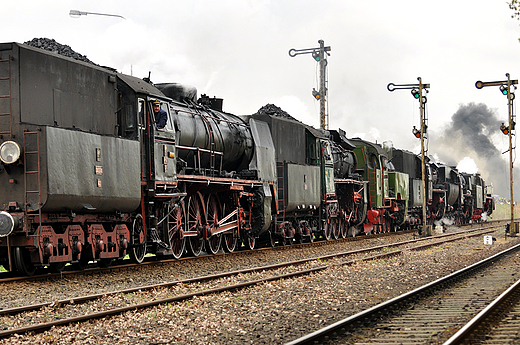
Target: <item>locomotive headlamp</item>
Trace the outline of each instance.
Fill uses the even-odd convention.
[[[20,145],[13,141],[6,141],[0,145],[0,160],[5,164],[11,164],[16,162],[19,160],[21,153],[21,149]]]
[[[4,211],[0,211],[0,237],[4,237],[9,235],[12,231],[14,228],[15,222],[12,216],[8,213]]]

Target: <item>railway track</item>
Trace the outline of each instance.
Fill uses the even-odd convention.
[[[489,226],[484,229],[472,229],[457,233],[445,234],[429,238],[424,238],[328,255],[302,260],[293,261],[275,265],[265,266],[213,275],[121,290],[72,298],[46,303],[0,310],[0,324],[9,329],[0,332],[0,337],[6,337],[15,334],[22,334],[30,331],[39,332],[54,326],[63,325],[123,313],[127,311],[145,308],[156,305],[188,300],[194,297],[235,290],[271,281],[281,280],[325,270],[336,265],[348,265],[363,260],[373,260],[397,255],[406,250],[419,250],[470,236],[479,236],[495,230],[496,226]],[[38,319],[32,314],[39,310],[43,310],[44,317],[37,322],[29,325],[20,323],[16,320]],[[96,312],[82,315],[82,303],[95,304]]]
[[[518,343],[520,339],[520,280],[518,280],[465,325],[460,330],[444,343],[444,345],[469,344],[497,345]]]
[[[239,249],[230,253],[226,253],[222,251],[216,254],[204,254],[197,256],[188,256],[178,259],[154,256],[146,257],[144,262],[140,263],[134,263],[129,259],[117,261],[115,259],[108,267],[99,267],[92,263],[87,269],[79,270],[75,270],[72,265],[68,265],[62,272],[52,272],[48,269],[40,269],[41,273],[31,276],[19,276],[15,275],[10,272],[4,272],[0,273],[0,283],[14,281],[35,281],[58,277],[58,278],[75,275],[100,273],[118,270],[123,270],[132,269],[136,267],[150,265],[165,264],[182,261],[191,261],[202,260],[209,257],[230,256],[239,256],[251,251],[244,248],[244,250]],[[384,233],[374,234],[353,237],[342,238],[331,241],[321,240],[310,242],[288,245],[271,246],[252,249],[256,252],[282,250],[293,247],[298,248],[325,246],[334,243],[361,241],[368,239],[395,235],[397,232],[388,232]],[[403,234],[416,232],[416,229],[399,231],[398,233]]]
[[[41,273],[29,277],[23,276],[17,276],[10,272],[0,272],[0,283],[15,281],[32,281],[45,280],[51,278],[59,278],[76,275],[89,275],[97,273],[109,272],[115,270],[126,270],[145,265],[154,265],[181,261],[200,260],[209,257],[216,257],[224,255],[243,255],[244,251],[238,250],[231,253],[226,253],[222,252],[215,254],[207,254],[194,257],[183,257],[179,259],[152,256],[145,258],[145,261],[139,264],[134,263],[129,260],[113,261],[111,265],[107,267],[99,267],[95,265],[90,265],[87,269],[79,270],[74,270],[72,265],[66,266],[64,270],[60,272],[52,272],[47,269],[40,269]],[[291,246],[280,246],[260,248],[254,249],[254,251],[261,251],[280,250],[287,247],[294,247],[298,248],[313,247],[328,245],[332,241],[326,241],[316,241],[309,243],[294,244]],[[332,242],[343,242],[360,241],[367,239],[384,236],[392,236],[395,232],[384,233],[338,239]],[[471,232],[483,227],[481,223],[475,223],[459,227],[465,231]],[[498,226],[504,222],[503,220],[496,220],[485,223],[484,228],[489,227]],[[452,236],[454,233],[438,235],[429,237],[430,238],[442,238],[442,236]],[[405,230],[397,233],[412,233],[417,230]]]
[[[288,343],[285,345],[316,344],[387,344],[391,343],[412,344],[441,344],[462,328],[461,333],[445,344],[475,344],[477,339],[464,337],[470,335],[479,323],[475,321],[468,326],[464,326],[473,316],[484,310],[493,299],[517,280],[520,274],[518,267],[520,244],[509,249],[445,277],[385,302]],[[488,318],[479,320],[480,324],[490,321],[488,313]]]

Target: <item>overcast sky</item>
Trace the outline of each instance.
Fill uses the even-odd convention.
[[[328,59],[328,79],[330,128],[343,128],[349,137],[360,136],[368,140],[381,142],[391,140],[396,147],[417,151],[420,142],[412,134],[412,126],[419,126],[419,105],[408,90],[388,92],[387,83],[403,84],[416,83],[418,77],[430,85],[427,106],[430,154],[436,154],[443,161],[444,152],[433,152],[436,140],[445,142],[445,129],[454,125],[451,118],[460,108],[472,103],[483,103],[498,120],[507,122],[507,100],[495,86],[477,90],[474,85],[477,80],[487,81],[504,80],[509,72],[512,79],[520,79],[520,27],[505,0],[416,1],[394,0],[359,1],[347,0],[246,0],[134,1],[22,0],[3,2],[1,19],[3,28],[0,32],[1,42],[23,42],[42,37],[55,39],[98,64],[112,67],[121,72],[139,77],[147,77],[150,70],[152,82],[179,82],[197,87],[199,93],[224,98],[224,111],[239,114],[252,114],[267,103],[273,103],[306,123],[319,127],[319,103],[310,95],[313,88],[318,89],[318,66],[310,55],[288,56],[289,49],[317,48],[321,38],[331,49]],[[507,151],[508,143],[497,127],[496,132],[488,135],[498,151]],[[75,19],[68,16],[71,9],[83,11],[121,15],[127,19],[90,15]],[[452,149],[466,151],[450,159],[475,162],[479,153],[466,147]],[[497,179],[496,172],[483,171],[479,166],[479,171],[489,179]],[[508,165],[498,170],[500,178],[508,178]]]

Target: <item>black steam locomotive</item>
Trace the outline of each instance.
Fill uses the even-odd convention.
[[[425,157],[425,170],[427,217],[429,224],[436,225],[465,224],[471,221],[483,221],[494,212],[494,204],[491,186],[486,186],[483,178],[478,174],[460,173],[455,167],[451,167],[445,164],[436,162],[432,157]],[[406,173],[409,177],[409,202],[406,226],[411,227],[422,223],[422,180],[421,157],[405,150],[391,148],[389,153],[392,169]]]
[[[0,264],[9,270],[29,275],[42,266],[60,272],[68,262],[81,269],[93,261],[103,266],[128,255],[136,262],[142,262],[146,254],[178,258],[187,253],[194,255],[253,248],[258,244],[292,243],[322,238],[327,240],[370,232],[388,231],[421,223],[414,215],[418,204],[412,190],[419,185],[413,171],[394,169],[384,150],[373,144],[356,139],[348,140],[342,130],[318,130],[281,114],[276,107],[263,108],[256,114],[240,117],[222,111],[222,100],[205,96],[197,99],[196,90],[177,84],[153,84],[138,78],[17,43],[1,43],[0,48],[0,170]],[[428,195],[429,205],[443,206],[447,211],[434,213],[437,219],[447,212],[460,212],[473,217],[484,212],[486,199],[483,181],[476,175],[455,181],[458,191],[443,186],[442,169],[436,167],[428,181],[432,195],[440,192],[438,200]],[[157,128],[153,102],[159,102],[169,118],[164,128]],[[472,202],[470,207],[451,203],[452,192]],[[417,169],[414,157],[411,166]]]

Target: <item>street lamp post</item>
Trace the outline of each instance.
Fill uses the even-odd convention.
[[[94,15],[109,16],[114,17],[118,17],[123,19],[127,19],[120,15],[109,14],[101,13],[87,12],[75,10],[70,10],[69,15],[70,17],[74,18],[78,18],[83,15],[85,15],[85,16],[89,14]]]

